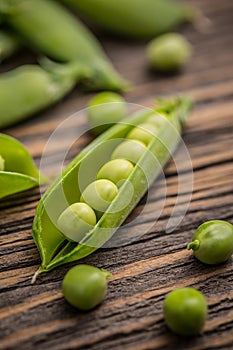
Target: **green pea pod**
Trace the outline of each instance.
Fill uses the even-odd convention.
[[[42,262],[38,273],[50,270],[65,263],[80,259],[90,254],[103,245],[114,233],[123,222],[139,201],[160,172],[161,168],[167,161],[179,142],[181,130],[192,102],[187,98],[179,98],[172,102],[161,102],[160,108],[152,111],[145,110],[128,117],[123,123],[115,125],[92,142],[75,158],[45,193],[38,205],[33,225],[33,236],[41,255]],[[127,180],[120,188],[117,196],[97,223],[78,244],[74,242],[67,241],[57,227],[57,221],[61,213],[71,204],[79,201],[83,188],[95,180],[99,169],[110,160],[112,152],[133,127],[143,122],[153,114],[158,110],[165,118],[166,123],[162,125],[157,136],[152,141],[130,174]],[[131,201],[126,203],[126,199],[131,197]]]
[[[6,22],[16,30],[29,44],[40,52],[54,60],[61,62],[68,62],[75,61],[92,69],[92,77],[84,83],[91,89],[106,89],[121,90],[125,88],[126,84],[115,70],[96,39],[81,22],[61,5],[51,0],[1,0],[0,11],[5,17]]]
[[[14,124],[43,109],[59,100],[69,92],[74,86],[77,80],[78,75],[83,77],[83,68],[79,68],[75,63],[75,67],[59,65],[54,65],[53,69],[47,71],[41,67],[36,65],[26,65],[15,69],[9,72],[0,75],[0,129]],[[82,73],[79,75],[79,69]],[[74,75],[77,77],[74,79]]]
[[[191,6],[185,5],[178,1],[174,0],[119,0],[115,1],[103,0],[61,0],[66,4],[75,9],[87,19],[98,25],[99,27],[115,34],[131,38],[140,39],[147,39],[152,38],[162,33],[170,31],[183,22],[192,20],[196,12]]]
[[[0,32],[0,62],[14,54],[20,47],[20,41],[15,35],[8,31],[4,30],[3,30],[1,31]]]
[[[13,138],[7,135],[0,133],[0,153],[1,157],[4,161],[4,166],[0,172],[0,198],[26,190],[37,186],[41,183],[45,182],[47,179],[40,176],[39,172],[35,165],[29,152],[20,142]]]

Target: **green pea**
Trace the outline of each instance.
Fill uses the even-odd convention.
[[[117,159],[121,158],[126,159],[130,161],[135,164],[136,164],[141,157],[146,151],[147,149],[145,145],[141,142],[137,140],[126,140],[119,144],[115,149],[112,154],[111,159]]]
[[[157,132],[158,131],[156,127],[151,124],[147,123],[142,123],[144,124],[141,124],[131,130],[126,137],[129,139],[136,140],[140,141],[146,145],[148,145],[155,137],[155,135]]]
[[[107,290],[107,280],[106,278],[110,276],[110,274],[95,267],[87,265],[79,265],[70,269],[66,274],[63,280],[62,287],[63,294],[66,300],[73,306],[79,309],[86,311],[92,309],[102,302],[106,294]]]
[[[127,112],[126,108],[126,104],[123,98],[118,94],[111,92],[101,92],[93,97],[90,101],[88,105],[88,118],[89,124],[92,129],[92,132],[97,135],[100,134],[109,128],[111,125],[120,121],[125,117]]]
[[[79,201],[87,203],[90,206],[95,210],[101,213],[105,211],[116,196],[118,194],[118,190],[116,185],[110,181],[105,179],[100,179],[102,180],[97,180],[89,184],[84,190]]]
[[[165,117],[160,114],[155,114],[153,115],[152,115],[148,118],[146,122],[147,124],[151,124],[155,127],[159,129],[165,122]]]
[[[0,171],[4,171],[5,166],[5,162],[4,158],[0,155]]]
[[[187,62],[191,55],[191,46],[187,40],[181,35],[176,33],[170,33],[159,36],[159,37],[154,39],[149,43],[148,48],[147,55],[148,53],[148,59],[152,67],[160,71],[165,72],[171,72],[176,71],[183,67]]]
[[[125,159],[115,159],[108,162],[102,166],[97,175],[97,179],[107,179],[113,182],[115,184],[121,185],[121,181],[127,179],[132,171],[133,171],[134,167],[132,163]]]
[[[88,232],[96,223],[96,216],[92,208],[87,205],[88,204],[82,203],[74,203],[63,211],[59,217],[57,223],[59,229],[68,240],[78,242],[83,238],[84,234]]]
[[[219,220],[215,220],[206,222],[199,226],[197,230],[194,235],[192,242],[188,244],[187,249],[192,249],[196,258],[202,262],[206,264],[219,264],[225,262],[230,258],[233,253],[233,225],[225,221]]]
[[[163,308],[165,321],[168,327],[175,333],[184,336],[189,336],[198,334],[202,329],[205,323],[207,316],[208,309],[207,304],[205,298],[202,293],[195,289],[191,288],[182,288],[173,291],[168,294],[165,298]]]

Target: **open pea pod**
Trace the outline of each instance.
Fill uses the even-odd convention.
[[[0,159],[1,163],[0,174],[0,198],[23,191],[30,189],[39,185],[39,183],[46,181],[46,178],[41,177],[38,170],[35,165],[29,152],[20,142],[13,138],[7,135],[0,133]]]
[[[41,255],[42,263],[38,273],[48,271],[62,264],[83,258],[96,250],[109,240],[117,229],[124,221],[146,192],[174,151],[180,139],[180,134],[187,117],[188,112],[191,107],[191,102],[189,98],[178,98],[174,101],[160,101],[159,109],[151,110],[144,110],[136,113],[129,117],[123,122],[112,127],[87,146],[68,166],[45,193],[38,205],[33,225],[33,236]],[[83,189],[96,179],[97,172],[105,163],[109,161],[113,152],[133,128],[157,113],[158,112],[162,115],[164,121],[158,129],[158,133],[148,145],[145,152],[136,164],[132,172],[119,190],[118,194],[94,227],[88,232],[79,243],[67,241],[57,226],[57,222],[60,215],[69,205],[79,201]]]

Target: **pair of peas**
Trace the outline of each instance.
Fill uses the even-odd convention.
[[[198,334],[203,328],[207,315],[208,309],[206,301],[203,295],[199,291],[192,288],[183,288],[172,291],[168,294],[164,302],[164,314],[165,320],[169,328],[175,333],[186,336]],[[226,262],[230,258],[233,253],[233,225],[227,222],[220,220],[213,220],[204,223],[198,227],[193,237],[192,242],[188,244],[187,249],[192,249],[196,258],[203,263],[210,265],[214,265]]]
[[[207,317],[208,309],[206,300],[202,293],[193,288],[183,288],[171,291],[164,300],[163,309],[165,321],[168,327],[175,333],[184,336],[189,336],[198,334],[203,328]],[[95,267],[86,265],[78,265],[68,271],[63,281],[63,294],[67,301],[72,305],[82,310],[90,310],[102,302],[106,294],[107,288],[107,279],[110,275],[107,271],[99,269]],[[205,223],[200,226],[194,235],[193,240],[188,246],[188,250],[195,248],[195,256],[201,261],[207,264],[215,264],[222,263],[228,260],[233,252],[233,225],[227,222],[219,220],[214,220]]]

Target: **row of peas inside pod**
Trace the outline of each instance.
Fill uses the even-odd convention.
[[[76,242],[80,242],[84,237],[95,225],[116,197],[126,181],[130,180],[130,176],[138,162],[146,151],[151,141],[153,141],[158,134],[160,127],[167,121],[161,114],[155,114],[149,116],[145,122],[137,125],[132,125],[129,131],[124,138],[115,139],[110,142],[103,142],[100,147],[95,156],[95,162],[89,160],[87,164],[84,163],[79,172],[79,184],[82,189],[78,202],[72,204],[65,209],[58,218],[57,227],[68,240]],[[113,210],[122,210],[122,207]],[[104,158],[104,163],[100,160]],[[104,154],[108,156],[103,158]],[[127,200],[130,201],[130,196]],[[93,179],[93,173],[95,178]]]
[[[156,107],[151,109],[146,108],[134,110],[121,122],[114,125],[90,143],[75,157],[55,180],[44,194],[38,204],[32,228],[33,236],[41,256],[41,265],[33,280],[41,273],[50,271],[54,268],[69,262],[81,259],[104,245],[114,234],[119,229],[116,239],[120,237],[125,241],[129,235],[125,225],[121,227],[132,211],[147,192],[149,188],[161,172],[181,140],[181,133],[189,114],[192,104],[191,98],[182,96],[172,99],[160,99],[156,101]],[[66,219],[66,215],[62,216],[65,210],[76,203],[87,204],[94,212],[95,216],[91,215],[91,225],[87,222],[89,226],[84,230],[82,234],[66,239],[66,235],[70,233],[69,226],[76,222],[79,227],[80,217],[71,213],[71,218]],[[112,169],[112,163],[105,164],[118,159],[122,163],[122,159],[130,162],[131,166],[127,163],[127,169],[134,167],[128,177],[122,180],[123,184],[119,184],[119,176],[116,181],[101,173],[106,173],[105,165],[108,173],[115,174],[116,170]],[[101,190],[106,181],[111,181],[111,196],[104,199],[107,209],[99,206],[98,199],[103,196],[98,195],[94,206],[90,201],[96,198],[96,181],[102,180]],[[144,123],[149,123],[154,130],[154,137],[149,135],[150,142],[144,128],[140,127]],[[94,182],[93,192],[88,187]],[[62,226],[68,226],[67,232]],[[161,123],[157,121],[161,118]]]

